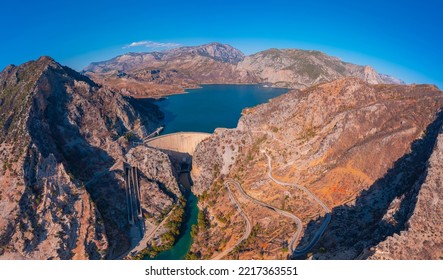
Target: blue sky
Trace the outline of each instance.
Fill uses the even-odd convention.
[[[0,47],[0,70],[9,64],[19,64],[48,54],[58,61],[75,69],[80,70],[92,61],[104,60],[129,51],[149,51],[163,49],[156,44],[150,43],[143,46],[124,48],[133,42],[150,41],[170,45],[196,45],[216,41],[230,44],[249,54],[269,48],[296,48],[320,50],[349,62],[365,65],[371,65],[380,72],[393,75],[410,83],[435,83],[443,90],[443,61],[442,47],[443,39],[443,1],[438,0],[404,1],[375,0],[371,1],[346,1],[342,0],[326,1],[293,0],[253,1],[228,0],[220,1],[155,1],[147,0],[103,1],[85,0],[69,1],[10,1],[0,6],[0,33],[2,40]]]

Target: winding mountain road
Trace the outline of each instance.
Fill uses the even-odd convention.
[[[291,183],[283,182],[273,177],[272,174],[271,158],[268,154],[264,153],[267,158],[268,162],[268,177],[276,183],[285,186],[290,186],[295,187],[302,190],[318,203],[324,210],[326,214],[327,213],[330,212],[329,208],[325,205],[323,201],[322,201],[317,197],[310,191],[305,187],[294,183]]]
[[[248,238],[251,233],[252,229],[251,223],[249,219],[241,207],[238,201],[235,199],[229,186],[229,183],[233,183],[235,181],[226,181],[223,185],[227,188],[229,197],[231,201],[234,205],[245,221],[246,223],[246,229],[244,234],[241,239],[240,239],[233,245],[226,249],[222,252],[212,258],[214,260],[219,260],[230,253],[230,252],[242,242]]]
[[[289,249],[290,249],[292,253],[294,250],[295,244],[298,239],[300,236],[302,227],[302,223],[300,219],[296,216],[291,213],[288,212],[280,209],[271,205],[258,200],[254,198],[247,194],[238,182],[233,180],[229,179],[225,181],[225,185],[231,183],[236,186],[242,196],[257,205],[273,210],[279,214],[294,220],[297,225],[297,229],[293,236],[293,237],[289,245]]]
[[[320,228],[316,233],[310,242],[303,247],[297,250],[292,251],[292,256],[295,257],[302,256],[308,253],[315,245],[319,240],[323,234],[327,227],[331,219],[330,209],[328,208],[326,204],[305,187],[294,183],[283,182],[277,179],[272,176],[272,171],[271,158],[265,151],[264,153],[267,158],[268,162],[268,176],[271,180],[280,185],[292,187],[295,187],[303,191],[310,197],[314,200],[322,207],[325,212],[325,217],[323,222]],[[301,226],[300,229],[301,231]]]
[[[248,238],[252,231],[251,222],[241,207],[238,201],[234,197],[230,188],[229,184],[235,185],[240,194],[246,199],[257,205],[270,209],[281,215],[289,218],[295,221],[297,228],[288,246],[293,257],[297,257],[305,255],[315,246],[323,234],[331,220],[330,210],[326,204],[305,187],[294,183],[289,183],[281,181],[272,176],[272,171],[271,158],[266,152],[262,151],[265,155],[267,157],[268,171],[267,175],[272,181],[282,186],[293,187],[297,188],[303,191],[323,208],[325,215],[322,225],[308,244],[299,249],[294,249],[301,236],[302,228],[302,223],[301,219],[291,213],[278,208],[257,199],[249,195],[245,191],[237,181],[228,178],[224,183],[231,201],[235,206],[246,222],[246,230],[242,238],[237,241],[233,246],[231,246],[211,259],[215,260],[219,260],[231,252],[235,247]]]

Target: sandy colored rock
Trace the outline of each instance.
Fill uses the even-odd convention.
[[[242,233],[242,224],[237,224],[228,230],[216,219],[234,210],[233,206],[219,199],[227,195],[220,186],[226,178],[237,180],[249,195],[267,203],[293,213],[302,220],[304,233],[298,247],[308,243],[317,231],[325,211],[303,191],[270,182],[267,175],[268,169],[265,153],[272,157],[272,175],[281,181],[293,183],[306,187],[329,207],[332,219],[323,236],[311,252],[312,258],[325,259],[354,259],[391,235],[398,234],[408,220],[407,205],[413,208],[414,186],[424,172],[442,118],[437,115],[443,105],[443,94],[433,85],[372,85],[356,78],[345,78],[299,91],[293,91],[273,99],[268,103],[244,110],[236,129],[218,130],[208,139],[201,143],[194,155],[194,191],[201,195],[200,207],[208,210],[208,219],[213,222],[209,231],[205,231],[206,240],[222,240],[204,248],[201,243],[195,244],[192,249],[204,256],[210,257],[218,244],[224,244],[233,236],[230,232]],[[230,258],[253,256],[263,258],[286,258],[288,253],[276,254],[278,249],[283,250],[288,239],[281,233],[274,236],[269,233],[280,229],[274,225],[266,225],[255,220],[263,230],[251,242],[252,246],[246,247]],[[271,217],[265,210],[244,204],[244,211],[262,218]],[[283,228],[290,228],[291,224],[285,224]]]
[[[182,47],[161,52],[141,53],[128,53],[106,61],[92,63],[84,69],[84,73],[96,81],[109,87],[121,91],[125,94],[140,97],[159,97],[169,94],[185,92],[185,88],[195,88],[202,84],[241,84],[260,83],[270,86],[300,89],[345,77],[357,77],[371,84],[400,84],[404,82],[390,76],[378,73],[371,66],[361,66],[345,62],[318,51],[310,51],[294,49],[271,49],[247,56],[231,46],[217,42],[194,47]]]
[[[146,103],[143,110],[134,110],[134,100],[102,87],[86,77],[67,67],[62,66],[47,56],[18,66],[10,66],[0,73],[0,155],[0,259],[91,259],[114,258],[129,250],[133,246],[130,226],[127,217],[127,207],[123,175],[123,163],[128,152],[135,157],[130,141],[140,139],[158,127],[161,114],[154,105]],[[180,196],[167,156],[160,152],[148,150],[147,154],[154,161],[163,163],[153,170],[152,164],[139,162],[144,180],[156,180],[143,186],[146,199],[144,211],[152,211],[152,217],[161,216],[160,209],[175,202],[174,197],[169,196],[159,185],[165,186]]]

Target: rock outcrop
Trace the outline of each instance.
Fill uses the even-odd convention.
[[[389,76],[377,73],[371,66],[360,66],[344,62],[337,58],[329,56],[319,51],[309,51],[294,49],[271,49],[247,56],[231,46],[218,43],[213,43],[195,47],[182,47],[162,52],[142,53],[130,53],[122,55],[107,61],[92,63],[83,70],[86,74],[95,80],[112,88],[120,90],[129,95],[142,96],[159,96],[172,93],[183,92],[185,88],[194,88],[201,84],[219,84],[260,83],[277,87],[283,87],[300,89],[341,78],[351,76],[360,78],[371,84],[382,84],[386,83],[401,84],[400,80]]]
[[[409,194],[402,197],[397,198],[396,204],[408,202],[411,204],[406,207],[405,214],[410,217],[404,226],[404,230],[397,232],[383,241],[361,256],[373,259],[443,259],[443,238],[441,234],[443,231],[443,128],[441,128],[432,153],[427,163],[425,171],[414,185]],[[395,213],[395,207],[391,206],[386,215],[386,220],[392,222],[392,214]]]
[[[306,257],[322,259],[356,259],[387,238],[400,232],[409,220],[409,211],[415,209],[426,215],[413,206],[414,194],[424,195],[426,188],[421,189],[420,179],[426,171],[426,164],[435,142],[436,132],[441,125],[441,118],[438,114],[443,106],[443,93],[432,85],[372,85],[356,78],[345,78],[299,91],[295,90],[274,99],[268,103],[249,109],[245,109],[236,129],[219,130],[198,146],[193,159],[193,168],[194,191],[200,195],[200,208],[205,209],[211,226],[200,233],[193,248],[195,254],[209,259],[217,252],[224,250],[237,240],[245,229],[222,184],[229,178],[240,183],[246,192],[253,197],[268,204],[292,213],[300,218],[303,224],[303,236],[298,244],[299,249],[310,242],[324,220],[325,210],[313,197],[301,188],[286,185],[270,180],[268,172],[271,167],[274,179],[306,188],[329,208],[332,219],[321,239]],[[286,258],[288,244],[295,230],[290,220],[286,221],[265,207],[260,207],[245,200],[239,203],[258,229],[255,235],[231,254],[228,258]],[[433,240],[437,227],[430,227],[439,216],[439,212],[434,209],[435,219],[425,222],[423,216],[416,224],[423,223],[428,239]],[[438,207],[438,195],[434,195],[428,207]],[[227,226],[227,215],[239,218]],[[429,244],[439,244],[439,237]],[[276,226],[275,219],[280,219],[281,223]],[[240,193],[233,193],[241,200]],[[203,246],[200,242],[205,242],[210,245]],[[271,159],[270,167],[266,155]]]
[[[128,139],[142,137],[157,127],[161,114],[154,105],[146,106],[142,114],[131,105],[133,101],[103,87],[71,69],[60,65],[49,57],[43,57],[19,66],[8,66],[0,75],[0,195],[0,258],[11,259],[89,259],[112,258],[119,256],[131,248],[133,238],[127,216],[127,207],[123,175],[123,162],[132,160],[139,149],[132,149]],[[138,165],[144,180],[141,185],[142,193],[149,192],[150,202],[144,211],[150,211],[152,221],[161,214],[156,212],[166,205],[171,205],[180,194],[169,162],[164,154],[147,148],[142,155],[162,162],[161,168],[141,160],[132,164]]]

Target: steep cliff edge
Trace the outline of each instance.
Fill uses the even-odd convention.
[[[325,220],[326,211],[332,217],[322,237],[304,257],[324,259],[353,259],[402,229],[408,217],[402,207],[392,212],[395,218],[391,225],[384,222],[383,217],[398,197],[408,197],[412,187],[421,175],[435,140],[435,128],[441,126],[441,118],[437,117],[443,105],[443,93],[433,85],[372,85],[355,78],[345,78],[299,91],[295,90],[254,108],[245,109],[236,129],[219,130],[198,146],[193,159],[193,168],[194,191],[200,195],[200,206],[205,212],[208,223],[199,230],[193,249],[193,254],[210,259],[239,241],[246,228],[245,223],[232,203],[225,186],[228,178],[238,182],[246,193],[258,200],[293,214],[301,219],[303,234],[296,247],[302,248],[313,240]],[[233,187],[231,190],[255,228],[247,240],[230,252],[226,258],[261,258],[270,259],[290,257],[288,245],[298,229],[290,219],[247,199]],[[406,199],[403,205],[415,205]]]
[[[0,258],[9,259],[86,259],[113,258],[130,249],[133,238],[127,216],[127,209],[123,176],[123,163],[128,152],[132,150],[127,139],[141,137],[158,126],[159,111],[153,106],[143,115],[134,110],[130,99],[125,99],[119,94],[103,88],[85,76],[59,64],[47,56],[18,66],[8,66],[0,75],[0,169]],[[148,190],[156,199],[152,200],[147,211],[153,211],[151,222],[165,214],[154,210],[170,206],[180,194],[169,163],[165,155],[157,151],[147,150],[146,155],[163,162],[162,168],[148,166],[141,168],[143,177],[158,179],[141,184],[141,192]]]
[[[441,235],[443,231],[443,128],[441,128],[437,138],[435,146],[427,163],[427,168],[413,187],[409,199],[413,201],[416,206],[407,208],[410,218],[405,225],[405,229],[391,236],[361,256],[373,259],[443,259],[443,239]],[[388,220],[395,208],[391,207],[386,215]],[[401,201],[408,197],[402,197],[398,199],[397,204]]]

